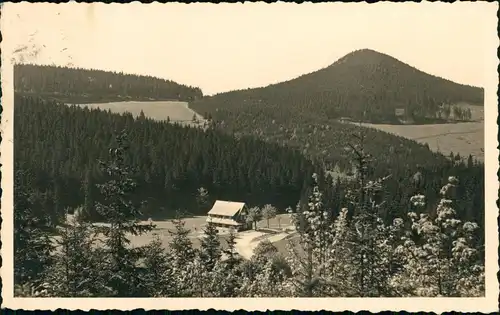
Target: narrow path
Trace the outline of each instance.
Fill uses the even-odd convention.
[[[254,253],[255,248],[263,241],[266,240],[270,241],[272,243],[277,242],[285,238],[291,234],[283,232],[276,234],[272,234],[256,231],[246,231],[239,234],[236,240],[235,248],[242,257],[246,259],[251,259]],[[269,237],[262,238],[258,240],[254,240],[263,235],[269,235]]]
[[[282,232],[284,233],[278,233],[280,234],[273,235],[267,239],[272,243],[277,242],[289,236],[294,233],[286,233]]]
[[[246,231],[244,232],[238,233],[238,238],[237,236],[235,247],[238,252],[242,257],[246,259],[250,259],[253,254],[255,247],[252,246],[252,241],[256,238],[265,234],[266,233],[255,231]]]

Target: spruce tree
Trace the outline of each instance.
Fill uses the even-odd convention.
[[[96,211],[95,208],[95,204],[93,196],[93,187],[92,178],[90,174],[90,170],[87,169],[85,173],[85,177],[83,185],[84,195],[84,204],[81,210],[80,219],[83,221],[91,221],[95,215]]]
[[[141,287],[144,288],[144,294],[148,297],[168,297],[173,296],[174,291],[174,287],[172,271],[170,264],[170,257],[163,247],[162,242],[158,235],[155,235],[153,240],[148,244],[144,250],[145,257],[143,264],[143,275],[141,283]]]
[[[131,167],[126,164],[125,159],[128,148],[126,132],[122,131],[116,138],[116,146],[109,150],[110,158],[108,162],[100,162],[101,169],[108,177],[107,182],[98,186],[105,202],[97,202],[96,211],[107,220],[108,225],[100,228],[104,236],[104,244],[108,255],[107,268],[109,284],[113,290],[115,296],[134,296],[137,280],[136,273],[138,260],[143,256],[138,248],[131,248],[128,235],[140,235],[153,230],[153,224],[143,224],[139,222],[141,214],[138,206],[132,202],[136,184],[132,178],[133,174]]]
[[[141,110],[139,115],[138,118],[139,121],[143,121],[146,120],[145,114],[144,114],[143,110]]]
[[[368,175],[371,169],[372,156],[365,152],[365,134],[355,135],[359,142],[357,145],[351,145],[357,172],[357,188],[349,198],[354,209],[353,217],[350,223],[350,227],[352,238],[351,254],[352,254],[353,287],[354,291],[357,296],[387,296],[389,293],[385,291],[387,287],[386,283],[388,278],[386,265],[388,262],[380,257],[384,255],[381,251],[382,245],[385,241],[385,236],[382,232],[385,228],[384,224],[380,216],[384,204],[383,197],[383,184],[391,175],[375,180],[369,180]]]
[[[168,231],[171,237],[169,244],[169,251],[170,263],[172,268],[172,272],[175,278],[173,282],[175,286],[173,295],[177,297],[188,297],[192,295],[192,290],[195,289],[190,286],[191,280],[194,275],[190,273],[190,263],[193,263],[196,256],[196,252],[193,248],[193,245],[189,237],[190,230],[185,228],[185,222],[182,218],[180,212],[177,212],[176,218],[172,221],[174,225],[174,230],[170,230]]]
[[[237,238],[236,231],[232,228],[230,228],[228,236],[226,239],[227,246],[223,251],[226,257],[226,263],[230,269],[234,268],[241,260],[241,258],[236,250],[236,236]]]
[[[60,180],[55,180],[54,184],[53,199],[54,203],[54,207],[51,212],[52,213],[54,214],[52,221],[53,221],[52,225],[55,226],[59,225],[63,220],[64,222],[65,211],[63,205],[63,200],[61,184]]]
[[[225,240],[227,244],[226,248],[222,249],[224,256],[214,267],[212,271],[208,276],[212,277],[208,279],[209,284],[208,289],[210,296],[217,297],[235,297],[239,296],[238,292],[241,282],[240,264],[244,261],[243,260],[235,249],[236,241],[236,231],[231,227],[229,234]]]
[[[75,217],[59,228],[56,251],[53,257],[53,264],[43,276],[47,285],[48,295],[56,297],[88,297],[104,295],[108,294],[106,285],[103,281],[100,265],[102,263],[93,247],[95,244],[95,234],[91,226],[87,222],[82,222]],[[78,208],[75,212],[79,212]]]
[[[53,231],[48,220],[47,215],[36,210],[33,200],[33,195],[30,190],[31,184],[31,174],[24,170],[20,169],[15,172],[14,181],[14,284],[25,285],[31,288],[34,292],[39,291],[42,280],[40,276],[45,272],[52,262],[51,255],[53,248],[51,237]]]
[[[201,260],[206,270],[210,271],[214,268],[215,264],[219,261],[222,255],[221,246],[219,238],[217,229],[215,225],[208,222],[204,229],[204,233],[201,240],[200,255]]]
[[[297,210],[291,214],[292,221],[298,234],[297,241],[289,241],[288,246],[289,255],[288,262],[292,268],[293,280],[297,295],[306,297],[323,296],[326,284],[325,271],[328,249],[331,242],[331,235],[328,228],[327,212],[323,208],[322,194],[319,189],[318,184],[318,178],[317,174],[312,174],[313,186],[307,202],[297,204]]]

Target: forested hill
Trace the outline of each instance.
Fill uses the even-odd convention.
[[[464,102],[476,105],[483,105],[484,92],[482,88],[463,85],[425,73],[390,56],[368,49],[364,49],[350,53],[324,69],[301,76],[292,80],[260,88],[235,91],[219,94],[194,103],[191,107],[201,113],[209,112],[216,116],[216,110],[242,111],[242,110],[271,108],[286,115],[298,115],[309,117],[336,119],[346,117],[359,121],[378,123],[396,123],[396,109],[405,109],[407,116],[417,122],[435,118],[440,106]]]
[[[16,91],[23,94],[41,96],[68,103],[85,103],[142,100],[171,100],[190,101],[203,97],[202,91],[198,88],[184,85],[172,81],[149,76],[144,76],[89,69],[61,67],[57,66],[26,64],[19,64],[14,67],[14,86]]]

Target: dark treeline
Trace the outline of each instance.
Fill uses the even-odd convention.
[[[68,103],[84,103],[135,100],[174,100],[189,101],[203,97],[202,91],[198,88],[184,85],[171,81],[150,76],[143,76],[90,69],[71,68],[55,66],[24,64],[19,64],[14,67],[15,90],[24,94],[42,95]]]
[[[207,111],[217,117],[217,110],[241,110],[254,107],[272,107],[296,116],[301,116],[313,119],[336,119],[347,117],[353,120],[377,123],[400,123],[395,109],[405,109],[404,119],[418,123],[435,122],[443,118],[439,115],[441,106],[463,102],[476,105],[482,105],[484,101],[484,91],[480,88],[458,84],[448,80],[427,74],[392,57],[366,49],[350,53],[326,68],[299,77],[295,79],[265,87],[228,92],[204,98],[191,106],[200,113]]]
[[[134,176],[140,187],[134,197],[138,201],[148,201],[143,211],[145,216],[171,217],[178,209],[194,214],[205,214],[211,204],[200,206],[196,201],[197,190],[202,186],[208,190],[210,199],[242,200],[252,206],[270,203],[282,210],[307,197],[312,172],[318,173],[328,210],[335,212],[345,205],[346,187],[351,186],[349,171],[352,166],[352,153],[334,155],[337,174],[327,175],[321,162],[310,162],[300,152],[247,137],[233,137],[212,129],[189,128],[139,117],[135,119],[130,115],[118,115],[103,111],[70,107],[39,99],[17,95],[15,101],[15,168],[28,171],[32,187],[39,192],[38,206],[60,215],[66,207],[75,207],[86,203],[86,209],[92,209],[92,205],[99,197],[92,188],[104,179],[95,161],[106,157],[115,131],[125,129],[129,135],[131,149],[127,157],[136,170]],[[466,163],[434,154],[414,142],[383,133],[374,131],[381,141],[399,150],[389,154],[387,147],[374,145],[372,141],[366,141],[367,152],[374,156],[373,162],[375,166],[367,176],[374,178],[391,174],[391,178],[387,180],[384,198],[388,204],[383,217],[388,221],[409,210],[409,198],[416,193],[423,193],[428,199],[428,211],[435,209],[439,190],[447,176],[453,175],[461,177],[459,198],[461,207],[457,212],[460,217],[478,222],[482,227],[484,208],[484,165],[475,163],[471,158]],[[347,133],[366,129],[352,126],[342,133],[336,133],[337,137],[348,141]],[[92,219],[103,219],[95,214],[91,214]]]

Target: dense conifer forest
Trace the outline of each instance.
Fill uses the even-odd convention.
[[[16,96],[15,115],[15,154],[16,168],[30,170],[34,176],[34,185],[41,191],[51,191],[46,198],[58,200],[61,204],[61,211],[68,206],[73,207],[83,203],[85,197],[92,198],[92,185],[101,182],[102,176],[95,161],[105,157],[115,131],[124,129],[128,131],[133,150],[127,157],[135,168],[135,175],[142,188],[137,192],[137,199],[150,201],[144,215],[170,217],[179,209],[196,214],[205,214],[208,209],[198,209],[194,198],[198,188],[203,187],[209,190],[212,198],[239,200],[259,204],[272,203],[284,208],[297,202],[304,185],[305,178],[309,178],[313,170],[313,164],[295,150],[284,148],[247,137],[236,139],[217,131],[186,127],[139,117],[135,120],[130,114],[120,115],[98,110],[83,109],[75,106],[71,107],[35,98]]]
[[[262,113],[275,120],[278,125],[291,116],[300,117],[305,124],[309,123],[313,124],[324,120],[346,118],[356,121],[379,123],[400,123],[395,109],[405,109],[404,120],[421,123],[430,122],[434,123],[440,121],[440,107],[463,102],[482,106],[484,101],[484,92],[482,88],[463,85],[441,78],[427,74],[392,57],[369,49],[364,49],[350,53],[326,68],[310,73],[288,81],[263,87],[227,92],[204,98],[192,104],[192,108],[200,113],[209,112],[216,119],[232,124],[234,117],[226,117],[226,110],[244,114]],[[259,124],[262,118],[260,114],[256,119]]]
[[[56,66],[25,64],[18,64],[14,67],[15,91],[24,94],[42,96],[68,103],[91,103],[140,100],[175,100],[188,101],[197,99],[202,97],[202,91],[198,88],[187,86],[171,81],[148,76],[141,76],[91,69],[72,68]]]

